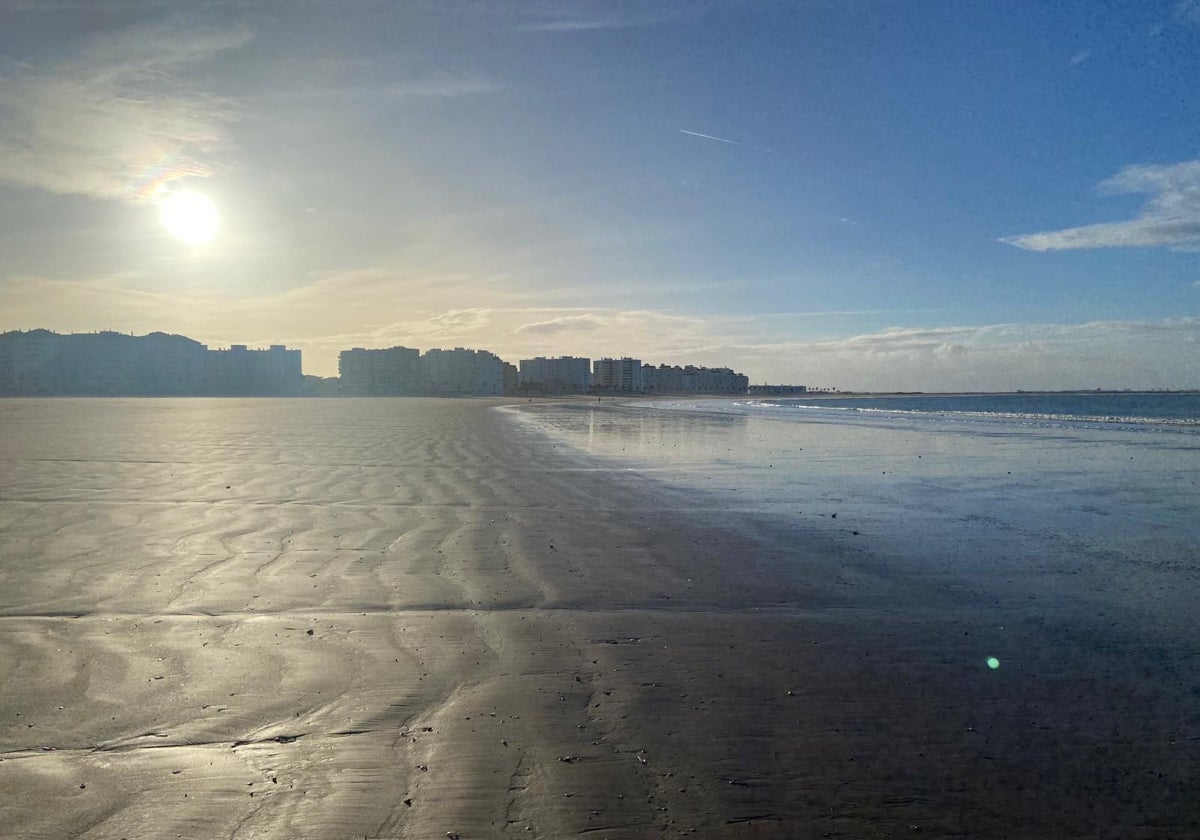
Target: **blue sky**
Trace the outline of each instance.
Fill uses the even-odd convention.
[[[210,344],[285,342],[304,351],[306,373],[335,374],[337,350],[353,346],[476,346],[514,360],[534,354],[637,355],[649,362],[728,364],[761,381],[903,390],[1200,386],[1200,1],[1123,3],[801,2],[532,2],[294,3],[0,2],[0,329],[178,331]],[[172,237],[158,221],[164,200],[185,189],[207,196],[222,217],[216,238],[199,246]]]

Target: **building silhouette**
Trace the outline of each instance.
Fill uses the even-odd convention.
[[[749,384],[749,378],[728,368],[715,368],[688,366],[661,366],[647,365],[642,368],[644,392],[650,394],[706,394],[745,395]]]
[[[41,329],[0,333],[0,394],[12,396],[181,396],[208,395],[281,396],[299,393],[302,381],[300,351],[274,345],[267,350],[250,350],[244,345],[235,345],[228,350],[212,350],[190,338],[158,332],[139,337],[110,331],[76,334],[60,334]]]
[[[506,394],[514,394],[518,392],[519,386],[519,372],[516,366],[508,362],[503,362],[503,392]]]
[[[300,350],[290,350],[282,345],[272,345],[266,350],[249,349],[246,345],[236,344],[225,350],[207,350],[205,367],[205,393],[226,396],[284,396],[298,393],[302,382],[301,355]]]
[[[644,365],[636,358],[535,357],[521,360],[519,368],[484,350],[465,348],[419,350],[401,346],[379,349],[352,348],[338,353],[339,378],[304,377],[300,351],[278,344],[255,350],[242,343],[214,350],[188,337],[155,332],[140,337],[111,331],[62,335],[45,329],[0,333],[0,396],[291,396],[302,395],[325,396],[491,395],[526,393],[699,394],[767,394],[804,393],[803,386],[748,386],[748,377],[729,368]]]
[[[541,392],[562,393],[584,393],[590,388],[592,377],[591,360],[584,357],[563,357],[540,357],[519,360],[519,384],[522,389]]]
[[[339,355],[339,374],[343,393],[364,396],[397,396],[421,393],[420,366],[420,351],[402,346],[383,349],[368,349],[358,348],[342,351]]]
[[[641,360],[628,357],[614,359],[605,357],[593,362],[592,386],[593,390],[608,392],[639,393],[643,391],[642,365]]]
[[[504,361],[488,351],[457,347],[453,349],[429,349],[420,356],[419,369],[422,389],[425,393],[439,395],[499,395],[504,393]]]

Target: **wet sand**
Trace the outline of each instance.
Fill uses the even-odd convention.
[[[361,838],[760,837],[1183,838],[1200,836],[1200,652],[1195,644],[1142,625],[1122,607],[1046,610],[981,583],[902,573],[884,559],[812,537],[793,523],[750,521],[708,501],[549,447],[484,401],[416,400],[8,400],[0,409],[0,838]]]

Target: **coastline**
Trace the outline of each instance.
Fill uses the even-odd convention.
[[[1190,793],[1196,779],[1194,663],[1116,615],[1054,617],[896,569],[885,558],[828,543],[797,525],[775,528],[622,467],[556,448],[491,409],[513,400],[375,400],[221,400],[215,410],[142,399],[107,419],[101,402],[56,429],[44,414],[10,419],[0,450],[9,468],[0,505],[0,820],[17,838],[226,836],[271,838],[568,836],[893,837],[919,831],[938,837],[1190,836],[1200,832],[1200,815]]]

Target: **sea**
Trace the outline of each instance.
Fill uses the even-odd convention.
[[[735,527],[783,527],[799,541],[875,558],[881,573],[919,575],[1000,597],[1082,608],[1131,610],[1147,625],[1197,632],[1200,597],[1200,393],[1037,393],[949,395],[811,396],[783,399],[651,399],[521,405],[508,410],[523,430],[575,455],[586,468],[609,470],[620,480],[665,487],[691,500],[689,515]]]
[[[1036,424],[1081,422],[1144,425],[1194,426],[1200,423],[1200,392],[1119,392],[1022,393],[996,394],[919,394],[842,397],[823,396],[795,399],[736,401],[735,405],[750,410],[790,409],[811,414],[823,410],[888,414],[935,419],[945,422],[964,421]]]

